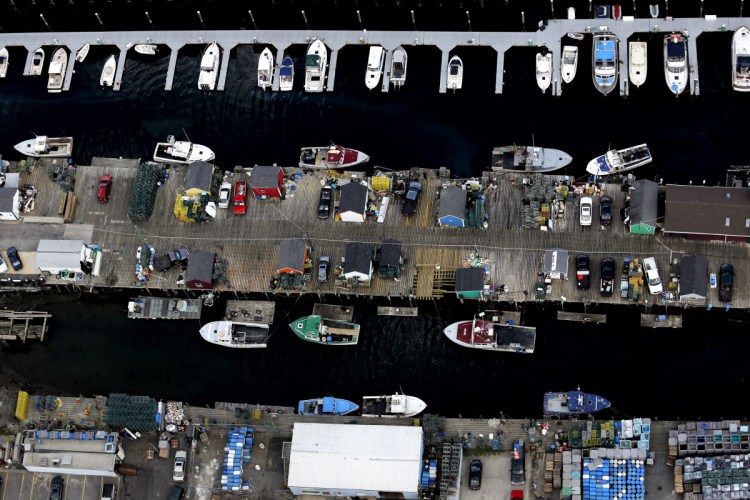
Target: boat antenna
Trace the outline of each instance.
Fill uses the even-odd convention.
[[[533,132],[532,135],[532,147],[535,147],[535,140]]]
[[[189,137],[184,128],[183,126],[182,130],[188,140],[188,142],[192,142]]]
[[[31,129],[32,134],[36,137],[38,137],[38,135],[32,130]]]

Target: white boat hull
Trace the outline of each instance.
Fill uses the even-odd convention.
[[[408,58],[407,53],[404,48],[400,46],[393,51],[392,56],[390,72],[390,84],[394,86],[394,88],[399,88],[404,84],[406,79]]]
[[[4,78],[6,77],[9,64],[9,54],[7,48],[3,47],[0,50],[0,78]]]
[[[258,66],[258,86],[265,91],[265,90],[273,85],[274,73],[274,65],[273,54],[269,48],[265,48],[260,55]]]
[[[324,43],[319,40],[314,40],[310,45],[308,49],[305,67],[305,78],[304,89],[306,92],[317,93],[323,92],[327,75],[327,49]],[[308,65],[307,59],[311,56],[316,56],[319,58],[316,65]]]
[[[607,95],[614,90],[617,84],[619,63],[619,54],[618,50],[619,44],[617,37],[610,33],[598,33],[593,36],[592,52],[593,82],[595,86],[602,94]]]
[[[745,26],[740,26],[733,36],[732,47],[732,81],[733,89],[740,92],[750,92],[750,30]]]
[[[688,53],[687,40],[685,40],[679,35],[666,35],[664,43],[664,55],[665,77],[666,82],[669,89],[675,96],[679,96],[684,91],[687,86],[689,72],[687,63]],[[671,60],[668,56],[669,44],[677,45],[681,44],[685,47],[683,57],[679,60]],[[670,40],[678,40],[676,43]]]
[[[213,344],[231,348],[240,348],[244,349],[263,348],[267,347],[266,341],[268,337],[268,325],[256,323],[244,323],[228,321],[215,321],[207,324],[200,328],[200,333],[201,337],[208,342]],[[246,330],[254,333],[249,337],[243,337],[249,340],[244,342],[238,339],[238,329]]]
[[[289,57],[285,57],[282,62],[281,67],[279,73],[279,90],[284,92],[293,90],[294,76],[294,65],[293,60]]]
[[[111,55],[106,61],[101,74],[100,81],[100,85],[103,87],[109,87],[113,86],[117,64],[115,56]]]
[[[561,70],[561,78],[564,83],[571,83],[576,75],[578,58],[578,47],[574,46],[564,46],[562,51]]]
[[[63,158],[71,156],[72,152],[73,141],[73,137],[60,137],[54,138],[43,136],[39,136],[17,144],[14,147],[18,152],[26,156],[40,158]]]
[[[166,142],[157,143],[153,157],[155,162],[159,162],[179,164],[187,164],[199,161],[204,161],[209,162],[215,160],[215,153],[209,148],[199,144],[194,144],[187,141],[175,141],[174,143]]]
[[[76,56],[75,58],[77,62],[82,63],[86,58],[89,52],[90,48],[90,44],[86,43],[76,52]]]
[[[552,68],[552,54],[550,53],[544,55],[539,52],[536,56],[536,79],[538,87],[545,93],[549,88],[551,84]]]
[[[214,42],[208,46],[202,57],[199,77],[198,82],[198,89],[205,92],[215,90],[220,60],[220,51],[218,45]]]
[[[157,46],[152,44],[138,44],[134,46],[134,51],[140,54],[145,55],[155,55],[157,51]]]
[[[29,75],[38,76],[42,74],[43,64],[44,66],[45,54],[43,48],[39,47],[35,52],[32,60],[32,64],[29,71]]]
[[[459,56],[453,56],[449,62],[447,70],[446,88],[454,91],[462,88],[463,74],[463,63]]]
[[[68,55],[64,48],[60,47],[55,51],[51,60],[48,72],[48,92],[53,93],[61,93],[68,62]]]
[[[401,395],[395,395],[393,396],[366,396],[363,398],[362,413],[362,417],[393,418],[409,418],[418,415],[424,411],[427,407],[426,403],[417,397]],[[396,413],[386,413],[386,412],[377,414],[373,413],[365,413],[367,404],[367,402],[380,399],[395,398],[397,397],[403,398],[405,401],[402,410]]]
[[[639,145],[621,150],[611,150],[606,153],[591,160],[587,165],[586,169],[588,173],[597,176],[617,175],[634,169],[652,162],[653,158],[646,144]]]
[[[629,75],[630,83],[638,87],[639,87],[645,83],[647,75],[647,42],[629,42]]]
[[[366,87],[371,90],[375,89],[380,82],[384,66],[385,50],[380,46],[370,47],[366,72],[365,79]]]

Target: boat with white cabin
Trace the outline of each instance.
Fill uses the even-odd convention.
[[[552,74],[552,54],[550,53],[545,54],[537,53],[536,56],[536,78],[537,84],[544,94],[549,87],[550,87]]]
[[[665,78],[670,91],[677,96],[685,90],[688,80],[687,49],[687,42],[686,37],[679,33],[672,33],[664,37],[664,54]]]
[[[617,37],[610,33],[598,33],[593,36],[592,62],[593,70],[593,81],[596,88],[605,95],[608,95],[615,87],[617,81],[619,60],[618,53],[618,42]]]
[[[421,413],[425,410],[427,405],[420,399],[415,397],[402,394],[394,394],[396,395],[368,396],[363,397],[362,412],[362,417],[377,417],[390,418],[405,417],[403,418],[413,417]]]
[[[313,147],[306,147],[301,149],[299,167],[305,169],[336,169],[347,168],[367,162],[370,158],[368,155],[360,151],[349,148],[345,148],[339,145],[329,145],[331,146]]]
[[[263,91],[272,86],[274,77],[274,61],[273,54],[267,46],[260,54],[258,65],[258,86],[263,89]]]
[[[32,61],[29,72],[29,75],[38,76],[42,74],[45,57],[44,48],[40,47],[33,53]]]
[[[390,73],[390,84],[394,86],[394,88],[398,89],[405,83],[406,77],[408,57],[405,49],[401,45],[393,51],[392,55]]]
[[[447,79],[446,83],[447,89],[450,89],[454,91],[462,88],[463,74],[463,64],[461,58],[455,54],[449,61],[447,70]]]
[[[269,337],[269,325],[260,323],[249,323],[230,321],[217,321],[208,323],[200,328],[200,334],[203,339],[213,344],[233,348],[263,348],[267,347],[267,341]]]
[[[745,26],[740,26],[734,33],[732,41],[732,85],[734,90],[742,92],[746,92],[750,91],[750,30]]]
[[[169,135],[166,142],[161,142],[157,143],[154,153],[153,159],[157,162],[161,162],[179,164],[187,164],[199,161],[204,161],[209,162],[215,159],[215,154],[211,149],[205,146],[187,141],[176,141],[174,135]]]
[[[650,163],[653,159],[647,144],[641,144],[636,146],[631,147],[620,150],[611,150],[606,153],[591,160],[586,167],[587,172],[596,176],[614,175],[626,172],[646,164]]]
[[[157,45],[153,44],[137,44],[133,47],[135,52],[144,55],[155,55],[158,49]]]
[[[649,7],[650,16],[653,18],[658,18],[659,16],[659,7],[658,3],[656,4],[650,4]]]
[[[215,90],[220,60],[220,50],[217,43],[215,41],[206,48],[201,60],[199,77],[198,82],[198,89],[207,92]]]
[[[316,39],[309,45],[305,60],[305,76],[304,91],[318,93],[323,91],[325,87],[326,74],[327,68],[327,49],[324,43],[320,40]]]
[[[639,87],[645,83],[647,75],[647,42],[633,41],[629,43],[629,75],[630,83],[638,87]]]
[[[375,89],[378,85],[383,72],[385,56],[385,49],[381,46],[371,46],[369,52],[365,78],[365,83],[368,89]]]
[[[294,63],[291,57],[286,56],[283,60],[280,67],[279,75],[280,79],[279,84],[279,91],[290,91],[293,89],[294,75]]]
[[[505,323],[475,318],[472,320],[455,322],[444,329],[445,336],[453,342],[464,347],[497,352],[530,353],[534,352],[536,336],[536,328]],[[479,314],[484,317],[484,312]]]
[[[6,47],[2,47],[0,50],[0,78],[6,78],[9,62],[9,55],[8,51]]]
[[[75,60],[80,63],[84,62],[90,50],[90,45],[91,44],[87,43],[80,48],[79,48],[76,52]]]
[[[345,399],[330,397],[323,397],[319,398],[304,400],[300,400],[298,404],[298,414],[310,416],[343,416],[354,412],[359,409],[359,405]]]
[[[73,137],[59,137],[37,136],[35,138],[20,142],[14,146],[17,151],[25,156],[39,158],[63,158],[71,156],[73,144]]]
[[[563,46],[562,53],[561,67],[562,81],[565,83],[571,83],[575,76],[576,75],[578,58],[578,46]]]
[[[53,93],[60,93],[62,90],[63,82],[68,62],[68,55],[66,51],[63,47],[59,47],[53,54],[48,71],[48,85],[47,83],[48,92]]]
[[[100,78],[100,85],[103,87],[109,87],[113,86],[117,63],[116,59],[114,54],[107,59],[104,65]]]
[[[492,157],[492,171],[513,171],[535,173],[548,173],[565,167],[572,162],[572,157],[568,154],[558,149],[532,146],[523,146],[512,145],[508,146],[498,147],[493,148]]]

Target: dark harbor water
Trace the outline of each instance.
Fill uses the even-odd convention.
[[[150,157],[155,143],[184,129],[193,141],[214,149],[219,166],[296,163],[299,147],[332,140],[370,153],[373,164],[392,169],[447,166],[459,177],[477,175],[489,165],[492,146],[530,143],[563,149],[575,158],[565,173],[581,178],[588,160],[610,148],[648,142],[656,161],[636,171],[636,176],[679,182],[717,184],[728,166],[748,163],[744,125],[748,96],[730,90],[730,33],[703,34],[698,40],[701,96],[673,98],[664,82],[660,34],[636,35],[649,43],[648,81],[627,98],[600,95],[592,85],[589,66],[590,38],[581,43],[577,78],[557,98],[541,94],[534,81],[535,48],[514,48],[506,54],[504,94],[494,95],[495,52],[479,46],[456,49],[465,65],[464,89],[456,94],[438,94],[440,52],[432,47],[409,47],[408,81],[400,92],[370,92],[363,86],[367,46],[346,47],[339,54],[334,92],[311,96],[302,92],[303,67],[299,66],[293,93],[262,93],[254,84],[260,47],[241,46],[232,51],[226,90],[205,96],[196,87],[202,45],[180,50],[173,91],[163,91],[169,53],[163,49],[155,59],[131,54],[126,63],[121,92],[102,91],[97,85],[103,63],[115,48],[95,45],[84,64],[77,65],[70,92],[50,96],[42,79],[21,76],[25,51],[11,47],[9,76],[0,85],[0,151],[8,160],[17,158],[12,145],[35,134],[75,136],[75,162],[85,165],[94,156]],[[45,305],[55,316],[48,343],[3,349],[0,358],[8,372],[69,394],[125,392],[204,404],[222,400],[292,405],[299,399],[329,394],[358,400],[362,395],[391,392],[400,388],[425,400],[431,412],[467,416],[507,414],[514,417],[539,415],[543,391],[580,387],[612,399],[616,414],[674,417],[742,417],[750,414],[744,370],[750,340],[742,312],[688,312],[683,330],[640,330],[636,307],[611,308],[607,325],[556,323],[554,309],[540,304],[524,305],[526,322],[539,328],[534,356],[486,354],[452,345],[440,332],[445,325],[473,316],[479,305],[449,301],[420,303],[419,319],[375,317],[375,301],[351,301],[364,334],[357,348],[327,349],[297,340],[286,324],[310,312],[314,299],[279,300],[269,349],[247,352],[211,346],[200,339],[197,323],[126,320],[126,298]],[[264,29],[304,29],[303,17],[290,14],[303,8],[314,29],[358,29],[355,10],[360,8],[366,29],[413,29],[409,10],[414,9],[419,30],[466,30],[469,9],[473,30],[521,30],[520,11],[525,10],[527,30],[550,15],[549,2],[335,1],[266,0],[252,5],[257,24]],[[195,12],[199,8],[209,29],[252,28],[247,11],[210,2],[105,2],[17,0],[11,14],[0,22],[3,31],[42,30],[40,12],[54,29],[101,30],[93,13],[98,12],[108,30],[149,29],[145,9],[159,29],[202,29]],[[704,3],[704,14],[739,15],[740,1]],[[674,17],[698,16],[700,1],[670,3]],[[298,44],[288,51],[300,65],[306,48]],[[223,303],[204,313],[204,322],[221,316]],[[636,14],[646,16],[649,2],[638,1]],[[580,16],[587,11],[588,2],[575,1]],[[633,13],[633,4],[622,2],[626,16]],[[564,7],[559,1],[554,14],[564,18]]]

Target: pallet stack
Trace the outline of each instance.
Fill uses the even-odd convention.
[[[553,477],[553,489],[562,489],[562,461],[563,453],[557,449],[554,456]]]
[[[554,453],[545,453],[544,459],[545,463],[544,482],[544,493],[552,493],[553,489],[554,465]]]

